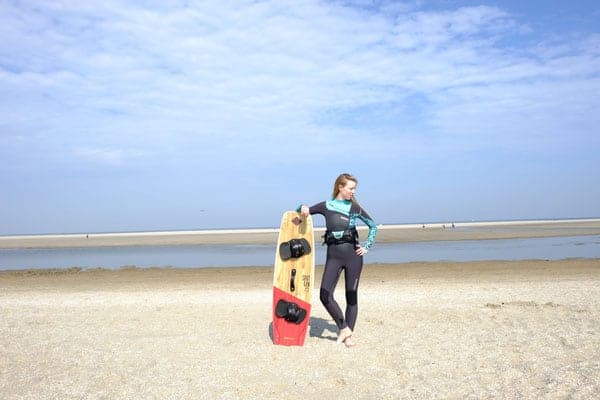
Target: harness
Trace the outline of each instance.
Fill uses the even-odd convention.
[[[359,244],[359,240],[358,233],[356,228],[351,228],[343,231],[341,233],[327,230],[323,236],[323,244],[330,245],[336,245],[346,243],[351,243],[355,245],[355,246]]]

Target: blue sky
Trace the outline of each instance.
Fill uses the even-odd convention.
[[[1,1],[0,10],[0,234],[129,231],[278,226],[281,213],[301,203],[313,204],[328,197],[337,174],[350,171],[359,178],[358,197],[377,223],[600,217],[600,4],[594,1],[219,1],[173,1]]]

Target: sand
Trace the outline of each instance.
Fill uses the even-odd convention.
[[[130,246],[228,244],[271,244],[277,241],[278,229],[223,229],[219,230],[152,232],[60,234],[48,235],[24,235],[0,236],[0,248],[42,248],[75,247]],[[426,224],[424,229],[422,224],[389,225],[380,225],[377,239],[377,243],[390,243],[426,241],[503,239],[591,235],[600,235],[600,219],[574,219],[570,220],[513,221],[495,222],[455,223],[453,229],[451,222],[446,223]],[[318,241],[325,228],[316,228],[315,234]],[[361,237],[366,237],[366,226],[359,226]]]
[[[270,329],[272,272],[270,268],[89,270],[1,272],[0,282],[0,398],[5,399],[334,399],[585,399],[600,398],[600,260],[584,260],[447,263],[369,264],[367,259],[359,293],[360,310],[355,336],[356,348],[348,349],[335,343],[335,328],[315,295],[308,337],[304,347],[273,346]],[[336,296],[343,304],[343,291]]]

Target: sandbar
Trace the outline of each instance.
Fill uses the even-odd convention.
[[[268,229],[233,229],[156,232],[92,233],[45,235],[24,235],[0,236],[0,248],[51,248],[86,247],[203,245],[226,244],[271,244],[277,241],[278,229],[270,228]],[[574,219],[564,220],[476,222],[421,224],[380,225],[377,236],[377,243],[391,243],[425,241],[468,240],[501,239],[593,235],[600,235],[600,219]],[[324,231],[324,228],[315,228],[315,235],[317,242]],[[362,238],[366,237],[366,226],[357,227]]]

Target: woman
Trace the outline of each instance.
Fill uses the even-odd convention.
[[[343,343],[348,347],[355,346],[352,337],[357,317],[357,291],[363,264],[363,256],[372,247],[377,230],[375,223],[356,201],[354,197],[358,180],[353,176],[345,173],[338,176],[334,184],[332,199],[317,204],[311,207],[303,205],[298,209],[303,216],[311,214],[320,214],[325,217],[326,223],[325,243],[328,245],[327,254],[320,290],[320,299],[338,327],[338,343]],[[342,270],[345,270],[346,310],[344,314],[339,305],[334,299],[333,294]],[[362,220],[369,228],[367,240],[362,246],[359,242],[355,224],[357,219]]]

